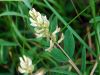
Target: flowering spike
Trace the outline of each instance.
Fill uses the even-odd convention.
[[[43,37],[48,38],[46,39],[50,41],[50,47],[46,49],[45,50],[45,51],[49,51],[50,52],[54,46],[55,41],[56,42],[60,43],[64,38],[64,37],[63,33],[61,37],[57,42],[56,35],[59,31],[60,33],[60,28],[57,27],[59,26],[57,26],[55,31],[52,33],[49,32],[49,21],[46,16],[44,16],[42,15],[33,8],[33,9],[29,11],[30,17],[31,15],[30,22],[31,20],[31,25],[35,27],[34,30],[35,30],[35,34],[37,38]]]
[[[33,69],[34,71],[34,66],[32,65],[32,61],[28,56],[27,58],[24,54],[23,57],[19,57],[20,61],[20,66],[18,67],[18,71],[21,73],[32,73]]]
[[[31,15],[30,22],[31,20],[31,25],[35,27],[35,28],[36,34],[35,32],[36,37],[46,37],[50,35],[48,35],[49,33],[49,20],[48,22],[47,17],[42,15],[33,8],[33,9],[29,11],[30,17]]]

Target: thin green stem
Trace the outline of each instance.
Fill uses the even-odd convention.
[[[71,2],[74,8],[77,15],[79,14],[77,9],[76,8],[75,4],[74,4],[73,0],[71,0]],[[79,20],[82,21],[80,17],[79,15]]]
[[[77,18],[90,7],[88,5],[86,8],[79,13],[78,12],[77,16],[76,16],[67,24],[70,24]],[[66,27],[66,26],[61,30],[63,31]]]

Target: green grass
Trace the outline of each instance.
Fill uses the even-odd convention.
[[[99,7],[100,1],[98,0],[76,0],[48,0],[0,0],[0,75],[21,75],[18,71],[18,67],[20,62],[18,57],[25,55],[31,58],[32,62],[35,66],[35,68],[33,72],[34,74],[38,69],[43,68],[45,68],[46,72],[46,74],[44,75],[95,75],[100,75],[100,66],[99,68],[100,62],[100,15],[100,11]],[[63,42],[59,44],[55,43],[55,47],[53,48],[51,52],[46,52],[45,49],[50,46],[49,45],[49,41],[48,41],[44,38],[36,38],[34,29],[35,28],[30,25],[29,14],[29,9],[34,8],[42,14],[47,16],[47,17],[50,22],[50,31],[51,33],[55,30],[57,25],[61,28],[61,32],[57,34],[57,40],[61,36],[60,33],[64,33],[65,38],[64,38]],[[89,30],[86,29],[89,27]]]

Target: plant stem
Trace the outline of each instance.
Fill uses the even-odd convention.
[[[72,65],[79,75],[81,75],[81,73],[77,66],[75,64],[69,56],[57,42],[56,44],[64,54],[69,60],[68,62]]]
[[[90,74],[91,75],[93,75],[96,68],[97,68],[98,62],[96,61]]]
[[[74,8],[77,15],[79,14],[77,9],[76,8],[76,7],[73,0],[70,0]],[[82,21],[80,17],[79,15],[79,20]]]

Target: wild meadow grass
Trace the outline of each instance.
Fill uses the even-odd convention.
[[[98,0],[0,0],[0,75],[100,75],[100,24],[100,1]]]

